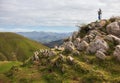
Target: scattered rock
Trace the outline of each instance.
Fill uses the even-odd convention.
[[[96,57],[102,60],[105,60],[106,56],[102,51],[97,51],[95,55],[96,55]]]
[[[120,61],[120,45],[117,45],[115,48],[115,52],[114,50],[113,57],[114,55],[117,59],[118,60]]]

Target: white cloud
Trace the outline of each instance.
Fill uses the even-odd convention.
[[[100,8],[102,8],[103,12],[103,18],[107,18],[113,16],[120,15],[120,9],[119,11],[120,1],[118,0],[0,0],[0,24],[5,25],[13,25],[36,26],[34,25],[39,26],[75,26],[75,24],[89,22],[97,19],[97,10]]]

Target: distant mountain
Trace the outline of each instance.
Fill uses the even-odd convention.
[[[47,48],[47,47],[37,42],[24,37],[15,33],[4,32],[0,32],[0,61],[3,60],[14,60],[23,61],[29,57],[32,56],[34,51],[38,49],[42,49]]]
[[[52,48],[55,46],[59,46],[63,44],[64,42],[64,40],[62,39],[60,40],[54,41],[47,43],[44,44],[44,45],[49,47]]]
[[[73,34],[71,33],[62,33],[48,32],[38,32],[35,31],[31,32],[20,32],[16,33],[19,34],[29,38],[37,41],[43,43],[48,43],[54,41],[63,39]]]

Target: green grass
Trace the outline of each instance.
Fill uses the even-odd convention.
[[[8,32],[0,32],[0,60],[14,60],[23,61],[27,59],[28,57],[32,56],[34,51],[40,49],[46,49],[47,47],[37,42],[26,38],[17,34]]]
[[[4,73],[11,69],[12,66],[18,66],[22,64],[21,62],[15,61],[0,61],[0,73]]]

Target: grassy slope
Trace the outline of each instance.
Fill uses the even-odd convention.
[[[38,49],[44,49],[48,47],[45,47],[45,46],[41,44],[31,40],[19,35],[14,33],[4,32],[0,32],[0,60],[18,60],[22,61],[29,57],[29,56],[33,55],[33,51],[37,50]]]
[[[119,83],[120,81],[120,63],[119,63],[112,57],[108,56],[106,60],[101,60],[96,58],[95,55],[87,55],[83,53],[79,54],[81,55],[71,56],[74,57],[74,61],[72,62],[71,62],[68,60],[67,59],[68,54],[63,58],[65,59],[60,59],[60,57],[56,55],[56,56],[50,58],[49,61],[48,61],[46,57],[41,57],[40,60],[41,60],[39,66],[35,65],[31,65],[33,64],[21,67],[20,66],[20,71],[17,72],[17,73],[14,71],[12,76],[11,76],[9,77],[12,82],[19,83],[19,82],[26,83]],[[12,80],[11,78],[12,77]]]
[[[13,61],[0,61],[0,83],[9,83],[10,81],[11,80],[7,77],[6,76],[4,73],[8,72],[11,68],[13,66],[18,66],[22,64],[21,62]]]

